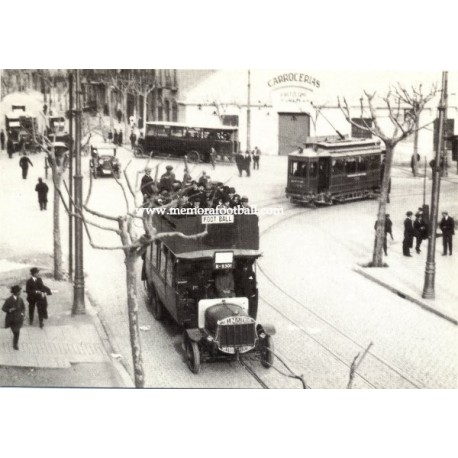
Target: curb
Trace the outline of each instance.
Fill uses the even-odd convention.
[[[400,297],[414,303],[419,306],[423,309],[436,315],[450,322],[455,325],[458,325],[458,320],[439,310],[432,307],[428,304],[422,301],[417,299],[411,295],[407,293],[401,291],[387,283],[373,276],[366,271],[360,267],[353,267],[353,270],[373,282],[378,284],[383,287],[389,290]]]
[[[85,298],[86,296],[87,304],[92,310],[90,314],[94,319],[93,321],[98,334],[102,341],[105,349],[109,355],[110,359],[121,378],[125,388],[136,388],[129,373],[122,359],[119,361],[111,356],[112,353],[120,353],[115,347],[111,340],[106,326],[101,317],[98,309],[92,305],[92,301],[90,297],[90,292],[86,290]]]

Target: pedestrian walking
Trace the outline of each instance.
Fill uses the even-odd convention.
[[[253,151],[253,170],[259,170],[260,157],[261,153],[261,152],[256,145]]]
[[[119,146],[123,146],[123,133],[121,129],[118,134],[118,144]]]
[[[239,174],[239,177],[242,177],[243,167],[244,157],[242,153],[240,152],[236,154],[235,159],[236,166],[238,170]]]
[[[130,136],[131,148],[133,150],[135,149],[137,137],[133,129]]]
[[[420,156],[417,152],[416,156],[414,152],[411,157],[411,170],[414,177],[415,175],[415,163],[418,165],[420,162]]]
[[[245,153],[243,160],[243,168],[245,171],[247,175],[247,177],[250,177],[251,159],[251,155],[249,151],[247,150]]]
[[[25,305],[23,300],[20,296],[21,292],[21,287],[18,285],[16,285],[11,288],[11,296],[7,299],[3,305],[2,310],[6,313],[5,322],[5,328],[10,328],[13,334],[13,347],[15,350],[19,350],[19,346],[18,346],[20,334],[20,329],[22,328],[25,314]]]
[[[422,241],[428,239],[428,226],[423,219],[422,213],[417,213],[416,218],[413,224],[414,228],[414,235],[416,239],[416,243],[415,250],[418,254],[422,251],[420,249]]]
[[[113,142],[116,146],[118,143],[118,133],[116,129],[114,129],[113,138]]]
[[[0,139],[1,149],[2,151],[5,150],[5,143],[6,139],[5,134],[3,130],[3,128],[0,133]]]
[[[403,251],[403,255],[408,257],[412,257],[409,250],[413,247],[414,231],[412,216],[413,218],[413,212],[409,211],[406,214],[406,218],[404,221],[404,230]]]
[[[393,224],[390,218],[390,214],[386,214],[385,216],[384,231],[383,248],[385,256],[388,256],[387,247],[387,243],[388,233],[393,241],[394,239],[392,231],[392,226]],[[377,228],[377,222],[376,220],[374,227],[375,231]]]
[[[23,179],[27,179],[29,165],[33,166],[32,162],[30,160],[27,156],[25,152],[23,152],[23,156],[20,159],[19,164],[22,169],[22,177]]]
[[[27,300],[29,305],[29,324],[32,325],[34,318],[35,306],[37,309],[40,329],[44,327],[43,320],[48,318],[48,314],[47,309],[48,305],[47,300],[47,295],[51,295],[52,293],[48,287],[44,285],[43,280],[38,275],[39,269],[35,267],[30,270],[31,278],[27,280],[26,285]]]
[[[38,178],[38,183],[35,188],[35,190],[38,194],[38,199],[40,210],[47,210],[47,203],[48,201],[47,196],[49,189],[47,185],[47,184],[42,181],[42,178]]]
[[[217,155],[216,151],[214,147],[211,147],[210,156],[210,160],[213,170],[216,168],[216,163]]]
[[[442,232],[443,236],[443,256],[447,255],[447,247],[451,257],[452,254],[453,236],[455,233],[455,229],[454,231],[455,226],[454,219],[448,215],[447,210],[442,213],[442,218],[440,222],[440,228]]]
[[[8,136],[7,143],[7,153],[10,159],[13,157],[14,151],[14,144],[11,138],[9,137]]]

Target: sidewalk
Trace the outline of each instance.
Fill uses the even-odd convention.
[[[368,279],[388,289],[399,296],[453,323],[458,326],[458,289],[455,282],[458,277],[458,263],[455,254],[451,256],[442,256],[442,239],[438,238],[436,247],[435,299],[423,299],[422,295],[424,283],[427,243],[422,246],[421,255],[412,250],[412,258],[407,258],[401,255],[399,242],[388,249],[389,256],[384,258],[384,262],[388,264],[388,268],[370,268],[359,265],[355,266],[354,270]]]
[[[72,294],[73,289],[71,283],[54,281],[46,268],[42,268],[41,272],[44,282],[54,293],[48,297],[48,318],[43,329],[39,329],[37,316],[32,326],[28,325],[28,310],[21,333],[18,352],[12,348],[12,332],[3,328],[4,313],[1,314],[0,339],[0,386],[50,386],[79,387],[127,387],[132,386],[131,380],[117,361],[112,359],[110,346],[94,309],[86,302],[87,315],[71,316]],[[3,259],[0,262],[0,299],[2,303],[10,295],[9,288],[14,284],[19,284],[24,288],[26,279],[28,278],[30,265]],[[27,307],[25,291],[22,295]]]

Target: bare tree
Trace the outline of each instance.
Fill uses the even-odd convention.
[[[151,82],[151,80],[146,78],[141,74],[134,74],[131,81],[131,85],[129,89],[133,94],[138,96],[142,96],[143,100],[142,112],[143,126],[147,125],[146,124],[147,118],[147,99],[149,94],[154,91],[156,86],[155,82]]]
[[[373,255],[371,267],[383,267],[383,248],[386,207],[390,182],[394,150],[398,143],[417,131],[422,129],[433,122],[431,122],[419,127],[418,120],[427,103],[436,95],[436,86],[432,87],[428,93],[424,94],[420,84],[418,88],[412,87],[410,92],[397,83],[382,100],[388,110],[388,116],[394,128],[390,136],[384,132],[380,126],[374,101],[376,93],[371,94],[364,91],[370,118],[373,122],[373,126],[365,122],[365,115],[364,98],[360,98],[360,111],[361,123],[355,122],[352,118],[347,100],[343,97],[343,104],[338,97],[338,104],[348,122],[358,128],[368,132],[382,140],[385,145],[386,151],[377,218]],[[404,116],[404,110],[408,111],[408,116]]]
[[[127,300],[130,338],[134,373],[134,380],[136,388],[143,388],[145,384],[145,375],[144,371],[138,320],[138,295],[137,286],[138,282],[136,264],[145,252],[147,248],[154,240],[159,239],[163,240],[172,237],[177,237],[196,240],[207,234],[207,229],[200,233],[192,235],[174,232],[158,233],[153,223],[153,216],[147,212],[140,216],[132,209],[131,200],[137,209],[139,207],[136,194],[132,186],[127,173],[130,161],[123,172],[127,186],[115,177],[115,181],[119,185],[125,202],[126,212],[119,216],[113,216],[94,210],[88,206],[92,191],[92,176],[90,180],[88,194],[82,208],[77,208],[72,200],[75,211],[72,215],[77,218],[81,218],[91,247],[101,250],[122,250],[125,257]],[[119,236],[121,244],[114,246],[106,246],[95,243],[90,230],[90,226],[106,231],[112,232]],[[70,211],[60,189],[56,188],[68,214]],[[139,235],[137,221],[142,221],[143,234]],[[96,218],[106,221],[111,225],[101,224],[92,219]],[[172,206],[176,203],[176,199],[164,206],[162,208]],[[178,198],[177,193],[173,197]]]

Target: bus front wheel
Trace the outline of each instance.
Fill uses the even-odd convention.
[[[199,162],[200,158],[200,156],[198,152],[196,151],[191,151],[187,154],[187,158],[189,162],[191,162],[195,163]]]

